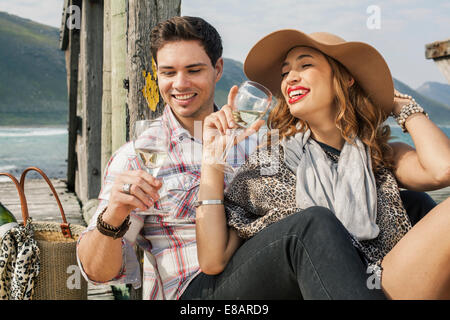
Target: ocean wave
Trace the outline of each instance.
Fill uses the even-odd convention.
[[[62,135],[67,134],[68,130],[64,128],[0,128],[0,137],[28,137],[45,136],[49,136]]]
[[[7,165],[3,166],[0,166],[0,172],[4,172],[12,170],[19,168],[18,167],[14,165]]]
[[[5,176],[0,176],[0,182],[4,182],[11,181],[11,179],[9,177]]]

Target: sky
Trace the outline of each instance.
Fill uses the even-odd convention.
[[[328,0],[220,0],[182,0],[181,15],[200,16],[216,27],[223,39],[224,51],[223,56],[243,62],[249,50],[261,38],[274,31],[287,28],[300,30],[307,33],[322,31],[332,32],[349,41],[361,41],[371,44],[384,56],[394,77],[415,89],[427,81],[448,83],[433,61],[425,59],[425,45],[432,42],[450,39],[450,0],[346,0],[342,1]],[[64,0],[0,0],[0,10],[59,28]]]

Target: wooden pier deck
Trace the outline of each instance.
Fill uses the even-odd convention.
[[[25,189],[30,216],[36,220],[59,221],[60,217],[58,206],[49,188],[43,179],[31,179],[26,181]],[[52,182],[59,196],[67,218],[69,223],[78,224],[86,226],[86,223],[83,218],[81,204],[75,194],[68,191],[66,181],[58,179],[52,179]],[[0,182],[0,201],[15,215],[18,220],[22,220],[20,202],[14,185],[9,182]],[[107,285],[103,286],[95,286],[88,284],[88,300],[113,300],[114,296],[111,286]],[[450,187],[430,192],[430,196],[438,203],[444,200],[450,196]]]

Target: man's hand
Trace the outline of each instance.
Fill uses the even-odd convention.
[[[120,226],[133,209],[139,208],[144,211],[150,207],[159,199],[158,190],[162,187],[162,182],[143,170],[131,170],[120,173],[115,179],[111,192],[108,207],[103,216],[104,221],[109,224],[116,227]],[[131,185],[129,195],[123,191],[123,187],[126,183]]]

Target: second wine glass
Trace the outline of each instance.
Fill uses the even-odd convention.
[[[236,139],[239,135],[239,131],[242,131],[248,128],[254,123],[264,117],[272,103],[272,93],[265,86],[253,81],[245,81],[240,86],[234,101],[234,109],[232,112],[234,120],[238,128],[232,130],[230,137],[227,141],[227,144],[222,155],[222,159],[226,165],[226,170],[233,171],[232,167],[226,163],[230,151],[236,143]]]

